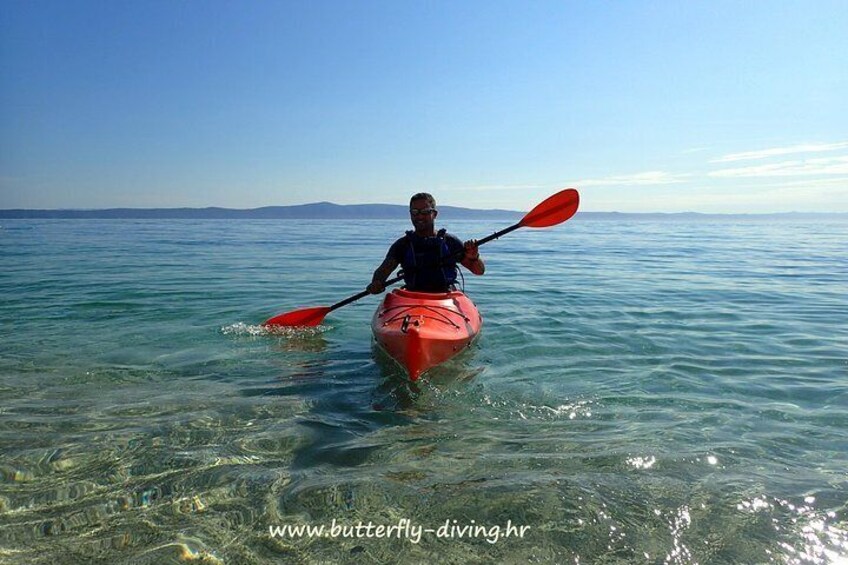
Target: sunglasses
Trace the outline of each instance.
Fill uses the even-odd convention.
[[[413,208],[409,210],[412,216],[417,216],[423,214],[428,215],[436,211],[436,209],[432,208],[417,209]]]

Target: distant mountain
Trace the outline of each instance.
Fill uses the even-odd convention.
[[[230,219],[311,220],[345,219],[374,220],[406,219],[407,207],[402,205],[374,204],[340,205],[328,202],[321,202],[294,206],[275,206],[250,209],[233,209],[216,207],[200,208],[121,208],[99,209],[12,209],[0,210],[0,219]],[[848,213],[791,213],[769,214],[706,214],[689,212],[683,213],[630,213],[608,212],[577,212],[580,220],[619,220],[678,221],[754,220],[780,221],[785,220],[848,220]],[[525,212],[498,209],[484,210],[446,206],[440,206],[440,219],[490,219],[519,220]]]
[[[121,208],[99,209],[65,209],[49,210],[15,209],[0,210],[0,219],[213,219],[359,219],[371,220],[404,219],[408,216],[408,207],[401,205],[376,204],[340,205],[328,202],[321,202],[302,205],[265,207],[250,209],[232,209],[215,207],[203,208]],[[483,210],[446,206],[439,206],[440,219],[517,219],[522,216],[522,212],[503,210]]]

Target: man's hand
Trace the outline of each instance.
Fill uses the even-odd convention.
[[[485,271],[485,265],[480,257],[477,240],[472,239],[464,242],[464,255],[461,261],[462,265],[476,275],[482,275]]]
[[[464,258],[470,260],[474,260],[479,258],[479,250],[476,238],[465,242],[464,243]]]
[[[376,280],[372,280],[372,281],[366,288],[367,291],[372,294],[378,294],[382,293],[385,289],[385,285],[383,281]]]

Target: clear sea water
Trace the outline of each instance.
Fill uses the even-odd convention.
[[[466,276],[466,289],[484,315],[484,331],[474,347],[415,387],[405,384],[400,368],[371,347],[369,321],[379,299],[372,296],[332,313],[317,331],[268,334],[258,324],[271,315],[299,307],[328,305],[362,289],[405,222],[6,220],[0,232],[0,564],[85,563],[847,563],[848,548],[848,222],[584,220],[580,216],[549,230],[520,230],[482,248],[489,269],[485,277]],[[269,526],[334,524],[351,535],[272,537]],[[504,223],[441,222],[462,238],[486,236]],[[378,536],[376,527],[404,524],[431,530],[412,540],[408,532]],[[526,526],[523,538],[505,527]],[[468,524],[476,534],[458,535]]]

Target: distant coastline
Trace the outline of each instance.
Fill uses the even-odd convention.
[[[326,202],[291,206],[274,206],[249,209],[235,209],[215,207],[199,208],[119,208],[97,209],[0,209],[0,219],[202,219],[219,220],[242,219],[295,220],[327,220],[336,219],[381,220],[402,219],[406,218],[406,207],[402,205],[378,204],[341,205]],[[653,220],[708,220],[731,219],[760,220],[817,220],[828,219],[848,221],[848,213],[806,213],[712,214],[689,212],[673,213],[578,212],[579,217],[589,220],[621,220],[630,219]],[[498,209],[484,210],[456,207],[440,206],[441,219],[493,219],[516,220],[521,218],[525,212]]]
[[[201,219],[248,219],[297,220],[346,219],[371,220],[404,219],[407,214],[407,207],[402,205],[373,204],[342,205],[326,202],[299,205],[262,207],[250,209],[236,209],[216,207],[196,208],[120,208],[98,209],[8,209],[0,210],[0,219]],[[478,219],[521,218],[522,212],[503,210],[479,210],[457,207],[439,206],[441,218],[448,217],[458,219]]]

